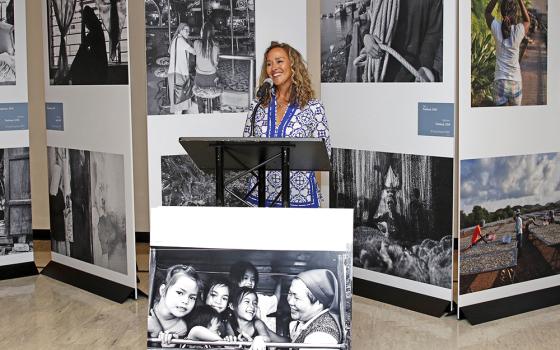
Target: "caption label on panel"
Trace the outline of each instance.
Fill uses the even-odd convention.
[[[454,103],[428,103],[420,102],[418,105],[418,135],[425,136],[454,137]]]
[[[28,103],[0,103],[0,131],[28,130]]]

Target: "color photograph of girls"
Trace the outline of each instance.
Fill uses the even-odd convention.
[[[298,251],[276,251],[180,248],[152,248],[150,262],[150,306],[148,318],[148,347],[158,349],[163,347],[200,348],[247,348],[262,350],[279,343],[285,344],[300,343],[341,345],[350,343],[351,308],[351,280],[350,252]]]
[[[148,115],[231,113],[244,112],[248,111],[255,84],[255,0],[145,0],[146,27]]]
[[[547,82],[548,0],[472,0],[471,17],[471,107],[507,106],[547,105]]]
[[[0,85],[16,85],[15,51],[14,10],[14,0],[4,1],[6,0],[0,2]]]
[[[128,85],[128,35],[127,0],[47,0],[47,13],[49,56],[49,73],[51,85]]]

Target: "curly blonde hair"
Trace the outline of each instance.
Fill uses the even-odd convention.
[[[297,103],[301,108],[307,105],[310,100],[315,98],[315,93],[311,85],[309,74],[305,61],[299,51],[288,44],[272,41],[270,45],[264,52],[263,61],[258,86],[261,86],[266,78],[268,78],[267,71],[267,56],[270,51],[275,48],[282,48],[287,54],[291,62],[292,82],[290,98],[290,103]],[[271,97],[270,93],[264,97],[262,105],[268,106],[270,102]]]

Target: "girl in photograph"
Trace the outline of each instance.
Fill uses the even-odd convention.
[[[170,343],[173,339],[186,337],[188,328],[184,317],[191,313],[195,305],[199,290],[200,280],[196,271],[192,266],[180,265],[175,265],[168,268],[165,280],[159,287],[159,300],[155,301],[153,307],[149,310],[148,321],[148,337],[153,338],[158,337],[161,341],[161,345],[165,347],[175,347]]]
[[[276,317],[268,317],[266,316],[277,311],[277,308],[281,294],[281,283],[277,282],[275,289],[275,293],[271,295],[266,295],[261,293],[257,293],[258,299],[258,309],[256,315],[256,317],[264,322],[271,331],[276,331]],[[230,279],[234,285],[241,288],[244,287],[255,289],[259,280],[259,275],[257,269],[252,263],[245,261],[238,261],[230,267]]]
[[[201,39],[194,41],[194,52],[196,55],[196,67],[195,86],[202,89],[214,88],[217,87],[218,80],[217,71],[218,64],[219,46],[215,38],[215,29],[213,24],[209,22],[205,22],[202,27],[201,32]],[[197,96],[197,101],[199,113],[205,113],[204,102],[202,97]],[[219,97],[217,97],[212,100],[213,109],[220,111]]]
[[[73,85],[97,85],[106,83],[108,74],[108,62],[106,49],[105,38],[101,22],[92,8],[86,5],[82,12],[82,27],[81,42],[77,53],[72,63],[70,70],[70,78]]]
[[[219,314],[219,320],[221,324],[220,331],[220,336],[232,335],[233,333],[230,323],[230,321],[233,316],[230,308],[228,308],[230,297],[232,290],[229,280],[222,277],[217,277],[210,280],[203,299],[206,305],[207,305],[214,309]]]
[[[186,339],[196,341],[221,341],[222,325],[220,321],[220,314],[211,306],[207,304],[196,307],[189,317],[188,321],[190,330]]]
[[[490,0],[485,10],[485,16],[486,22],[494,37],[496,49],[496,64],[494,78],[494,102],[496,106],[517,106],[521,105],[522,97],[522,80],[520,64],[520,46],[522,41],[529,30],[530,22],[530,18],[523,0],[500,0],[499,9],[502,19],[498,20],[492,14],[499,0]],[[517,16],[518,8],[521,9],[522,19],[522,23],[517,23]]]
[[[189,44],[187,40],[190,32],[190,29],[186,23],[180,23],[171,41],[169,48],[170,58],[168,72],[168,87],[171,113],[177,113],[186,112],[191,105],[192,91],[192,80],[190,76],[189,61],[189,53],[194,55],[194,49]]]
[[[256,318],[258,306],[258,297],[253,288],[243,287],[236,290],[229,307],[234,311],[234,317],[232,321],[232,325],[235,337],[241,341],[252,341],[251,349],[256,350],[266,350],[265,342],[271,342],[271,334],[265,324],[260,320]],[[285,342],[289,342],[289,339],[278,339],[282,337],[275,335],[275,341]]]
[[[321,102],[315,98],[315,93],[312,88],[308,70],[301,54],[287,43],[272,42],[265,52],[259,80],[260,87],[268,77],[272,80],[273,86],[269,93],[264,96],[259,107],[255,99],[248,114],[243,134],[244,138],[249,136],[275,138],[281,137],[298,138],[322,138],[330,157],[330,139],[328,126],[324,108]],[[310,171],[291,171],[290,176],[290,207],[319,208],[320,197],[315,174]],[[280,171],[271,171],[266,173],[266,206],[281,206],[280,201],[275,201],[281,190]],[[257,205],[259,199],[253,193],[247,198],[250,203]],[[256,181],[254,177],[250,179],[249,188],[254,188]],[[257,108],[253,126],[252,115],[254,108]]]

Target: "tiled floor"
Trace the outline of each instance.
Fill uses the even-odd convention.
[[[35,276],[0,282],[0,303],[2,310],[0,314],[0,349],[145,349],[147,299],[142,297],[137,300],[129,300],[122,304],[118,304],[44,276]],[[435,318],[355,296],[353,308],[352,348],[356,350],[375,349],[525,349],[560,349],[560,305],[472,327],[465,321],[457,321],[454,316]],[[48,242],[35,242],[36,262],[39,267],[45,266],[50,257]],[[137,248],[139,271],[147,271],[148,247],[140,244]],[[148,273],[140,272],[141,288],[146,291]]]

